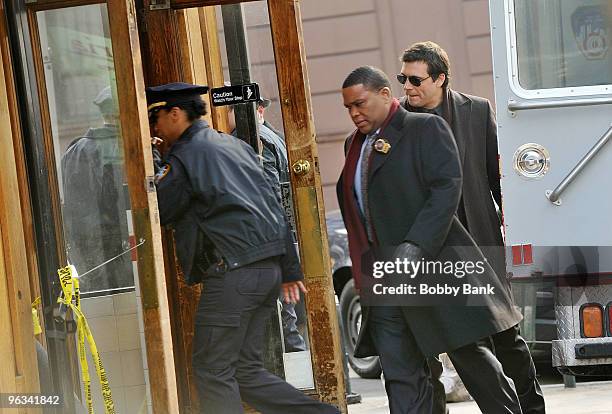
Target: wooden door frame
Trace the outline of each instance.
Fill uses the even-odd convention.
[[[178,413],[179,409],[168,299],[163,257],[162,239],[154,178],[151,142],[144,82],[136,9],[134,0],[107,0],[108,11],[114,58],[120,114],[124,147],[125,168],[130,192],[130,199],[135,235],[149,242],[142,245],[138,250],[138,268],[145,332],[146,349],[153,409],[155,413]]]
[[[268,4],[283,121],[290,165],[298,161],[307,161],[312,169],[305,175],[292,174],[292,186],[300,252],[306,283],[309,293],[306,297],[308,314],[308,325],[315,383],[314,394],[322,400],[338,405],[346,413],[346,401],[340,337],[331,270],[316,138],[305,58],[299,0],[268,0]],[[169,9],[150,11],[151,0],[144,0],[144,21],[146,25],[146,37],[151,45],[159,44],[160,33],[151,33],[152,27],[167,26],[176,21],[174,14],[176,10],[193,7],[200,7],[202,42],[205,48],[205,62],[209,86],[217,86],[222,76],[221,60],[219,55],[216,22],[212,6],[248,2],[233,0],[171,0]],[[168,82],[185,80],[189,77],[181,71],[176,54],[168,53],[168,48],[162,44],[151,58],[151,62],[165,61],[166,65],[149,64],[148,82],[152,85]],[[181,44],[180,35],[165,30],[164,44]],[[223,113],[216,113],[213,107],[213,123],[223,119]]]
[[[22,172],[23,161],[20,142],[21,135],[11,52],[8,37],[7,21],[4,7],[0,5],[0,74],[0,163],[3,167],[3,172],[0,176],[0,329],[4,333],[0,339],[0,353],[3,357],[3,367],[0,371],[0,389],[5,393],[36,393],[40,391],[34,332],[32,322],[31,304],[38,291],[31,285],[27,249],[28,243],[26,234],[29,222],[21,218],[27,195],[23,190]],[[36,408],[23,409],[23,413],[35,413]]]
[[[146,242],[138,250],[138,272],[145,331],[146,349],[153,410],[157,413],[179,412],[170,326],[170,319],[164,269],[161,233],[155,188],[153,181],[153,167],[138,35],[134,0],[40,0],[26,5],[23,0],[13,0],[12,9],[24,11],[25,18],[18,18],[14,35],[20,46],[14,45],[12,50],[19,49],[23,87],[27,92],[27,98],[23,97],[22,107],[28,116],[21,120],[32,149],[28,157],[35,160],[33,164],[43,167],[36,170],[38,175],[34,181],[34,195],[33,204],[36,225],[39,231],[38,249],[41,269],[55,269],[65,264],[61,226],[62,221],[57,180],[44,77],[35,27],[37,11],[102,3],[107,5],[114,59],[125,159],[129,160],[124,166],[129,185],[131,208],[135,234]],[[35,62],[33,70],[27,66],[30,61]]]
[[[307,73],[300,7],[299,0],[268,0],[269,12],[283,122],[290,166],[305,161],[312,167],[304,175],[292,170],[291,180],[300,252],[308,293],[306,297],[312,358],[316,389],[321,400],[339,405],[343,411],[347,411],[342,356],[342,348],[333,285],[322,188],[309,82]]]
[[[172,346],[166,276],[164,272],[162,241],[155,191],[152,181],[152,168],[143,74],[149,85],[185,79],[180,64],[179,48],[173,48],[177,43],[176,27],[169,29],[164,24],[176,25],[175,10],[150,11],[144,18],[136,12],[135,0],[107,0],[116,73],[119,103],[124,135],[124,154],[130,161],[126,166],[136,234],[148,241],[139,250],[139,271],[153,403],[154,412],[179,412],[174,357]],[[312,169],[304,175],[293,175],[292,184],[303,268],[308,289],[307,304],[316,395],[322,400],[339,405],[346,412],[340,340],[331,273],[311,101],[304,56],[299,4],[297,0],[268,0],[268,4],[277,68],[281,107],[290,163],[300,160],[308,161]],[[161,38],[164,47],[170,54],[155,53],[156,65],[143,67],[138,27],[146,24],[146,36],[152,36],[157,26],[167,30]],[[44,200],[36,206],[48,206],[47,214],[52,213],[50,223],[57,222],[58,203],[48,193],[50,188],[57,188],[57,179],[52,173],[39,182],[35,195]],[[94,0],[40,0],[28,6],[29,11],[99,3]],[[245,2],[233,0],[172,0],[172,9],[218,5]],[[202,44],[209,47],[215,43],[210,15],[205,9],[200,9],[200,22],[202,26]],[[29,114],[30,130],[43,142],[48,133],[45,126],[30,108]],[[44,106],[29,68],[29,97],[38,109]],[[220,62],[209,53],[206,57],[207,76],[214,83]],[[55,248],[62,245],[56,232],[49,230]],[[223,123],[224,115],[213,113],[213,123]],[[52,262],[61,263],[57,256],[42,263],[45,269]],[[39,150],[35,157],[48,158],[49,152]],[[176,278],[176,268],[171,268],[167,278]],[[147,10],[152,0],[143,0],[142,4]],[[28,40],[22,40],[22,44],[27,45]],[[24,0],[12,0],[19,4]]]

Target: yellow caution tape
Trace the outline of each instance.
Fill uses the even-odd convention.
[[[32,317],[33,321],[34,335],[37,335],[42,333],[42,329],[39,318],[37,308],[38,306],[41,302],[41,297],[37,297],[31,304],[32,308]]]
[[[58,303],[62,303],[72,309],[77,325],[78,349],[79,357],[87,407],[90,414],[94,413],[91,389],[91,382],[85,349],[85,339],[87,339],[101,387],[102,395],[104,402],[106,414],[115,414],[114,404],[107,376],[102,364],[95,342],[86,319],[81,310],[80,302],[79,281],[77,272],[73,265],[69,265],[58,270],[58,274],[63,293],[63,297],[58,298]]]

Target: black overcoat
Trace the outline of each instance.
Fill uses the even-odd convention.
[[[400,107],[379,135],[390,143],[390,150],[386,154],[374,151],[370,163],[368,183],[368,198],[372,222],[379,246],[394,246],[408,240],[420,246],[430,258],[437,259],[443,251],[446,260],[483,260],[482,254],[455,215],[461,192],[461,170],[458,152],[452,133],[445,121],[434,115],[410,113]],[[489,265],[482,277],[472,279],[472,285],[477,286],[480,282],[494,285],[497,294],[489,297],[486,306],[469,306],[403,307],[406,318],[421,351],[428,357],[455,349],[514,326],[520,321],[521,315],[512,305],[509,297]],[[368,307],[363,305],[361,330],[355,353],[358,358],[377,354],[368,332]],[[337,186],[339,203],[344,216],[344,197],[348,197],[349,202],[357,202],[353,194],[344,194],[342,175]],[[347,231],[352,230],[347,222]]]

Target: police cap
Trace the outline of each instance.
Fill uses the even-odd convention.
[[[99,109],[103,114],[107,114],[111,113],[116,112],[115,103],[113,97],[112,91],[110,86],[107,86],[101,90],[93,101],[93,102]]]
[[[155,115],[160,109],[167,109],[184,104],[195,102],[202,102],[201,95],[208,92],[208,86],[203,86],[179,82],[175,82],[162,85],[146,88],[146,94],[148,106],[149,118]]]
[[[258,100],[257,102],[258,106],[263,106],[261,107],[266,108],[270,106],[271,102],[271,100],[263,97],[262,95]]]

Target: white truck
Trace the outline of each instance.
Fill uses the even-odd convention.
[[[491,31],[503,203],[503,225],[507,250],[507,270],[525,316],[524,334],[529,337],[534,328],[536,300],[548,293],[554,297],[554,320],[557,330],[556,339],[552,341],[552,363],[567,375],[612,374],[612,167],[612,62],[612,2],[605,0],[490,0]],[[553,284],[553,289],[549,292],[542,286]]]

